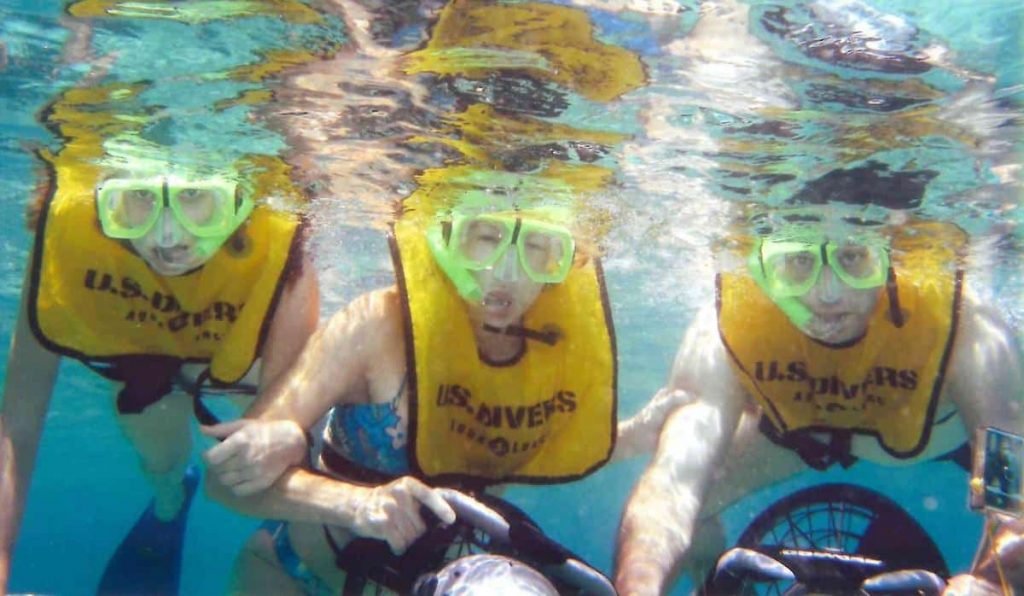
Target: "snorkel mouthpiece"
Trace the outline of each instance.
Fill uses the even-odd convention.
[[[553,347],[562,337],[562,331],[554,325],[545,325],[543,329],[539,331],[516,325],[511,325],[501,328],[486,323],[482,326],[485,331],[537,341]]]

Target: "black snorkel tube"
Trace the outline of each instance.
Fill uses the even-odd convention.
[[[536,330],[516,325],[511,325],[501,328],[485,323],[484,322],[483,329],[488,332],[505,335],[519,337],[540,342],[553,347],[562,337],[562,331],[553,325],[545,325],[542,330]]]

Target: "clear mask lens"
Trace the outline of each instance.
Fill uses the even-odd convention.
[[[511,250],[518,261],[516,269],[520,268],[536,283],[558,283],[564,280],[571,266],[574,250],[572,235],[566,228],[545,222],[526,219],[519,216],[499,216],[487,215],[457,219],[453,224],[453,237],[451,241],[451,254],[459,266],[472,270],[504,267],[502,260]]]
[[[829,266],[836,276],[847,285],[856,289],[866,289],[884,285],[887,276],[889,264],[887,253],[884,247],[877,245],[850,243],[842,244],[829,243],[823,244],[808,244],[791,242],[781,243],[765,242],[762,247],[761,258],[767,280],[773,293],[779,297],[798,297],[807,293],[819,279],[826,257]]]
[[[561,277],[564,264],[572,258],[572,251],[571,242],[565,237],[539,231],[528,231],[520,235],[519,244],[519,251],[523,267],[528,271],[532,278],[540,280],[555,280]]]
[[[151,225],[157,216],[162,198],[154,190],[142,188],[134,189],[126,188],[112,190],[109,195],[107,208],[111,219],[117,226],[127,229],[136,229]]]
[[[835,273],[845,282],[853,287],[862,289],[882,285],[886,279],[888,266],[888,258],[883,248],[866,245],[849,244],[840,246],[831,246],[828,253],[830,265]]]
[[[185,187],[172,191],[171,200],[176,212],[183,224],[189,225],[200,231],[209,230],[219,230],[228,225],[233,215],[233,197],[229,197],[222,189]]]
[[[500,222],[484,219],[477,219],[466,223],[462,228],[461,232],[456,240],[456,249],[467,266],[478,269],[482,269],[494,264],[510,243],[511,231],[508,226]]]

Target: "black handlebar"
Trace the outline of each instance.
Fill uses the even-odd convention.
[[[582,594],[597,596],[615,596],[616,592],[609,579],[547,536],[533,523],[510,524],[505,515],[474,498],[458,491],[441,488],[440,492],[460,520],[489,536],[493,542],[522,554],[526,558],[525,562],[536,567],[546,575],[578,589]],[[492,497],[492,502],[498,500]]]
[[[401,557],[392,554],[386,542],[369,538],[355,538],[342,547],[332,544],[338,566],[347,570],[351,578],[354,572],[404,593],[408,592],[414,580],[421,574],[436,571],[444,561],[440,560],[461,528],[469,528],[488,537],[486,550],[518,560],[536,569],[557,584],[587,596],[615,596],[616,592],[608,579],[548,536],[524,513],[505,501],[487,494],[481,494],[474,497],[452,489],[440,488],[441,495],[456,513],[456,522],[450,526],[442,526],[436,516],[426,507],[421,507],[421,513],[429,528],[426,535],[417,540]],[[431,562],[430,566],[423,568],[422,562]],[[327,532],[328,543],[334,541]]]
[[[928,595],[941,594],[947,583],[932,571],[917,569],[887,571],[883,561],[871,557],[825,550],[806,550],[790,548],[755,549],[733,548],[719,557],[710,591],[714,593],[734,593],[743,581],[764,582],[773,581],[796,582],[786,594],[801,594],[811,591],[835,592],[844,593],[860,591],[869,594],[884,594],[896,592],[918,592]]]

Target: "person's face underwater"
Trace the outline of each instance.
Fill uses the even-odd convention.
[[[155,273],[164,276],[182,275],[199,267],[214,254],[252,209],[251,200],[236,197],[236,183],[221,179],[191,181],[169,177],[149,179],[113,179],[105,181],[97,190],[97,210],[104,233],[111,238],[129,241],[135,251]]]
[[[471,316],[484,324],[500,328],[519,322],[536,300],[546,283],[559,283],[564,281],[572,262],[574,244],[571,233],[562,226],[524,218],[520,214],[506,215],[461,216],[455,220],[452,245],[458,262],[466,267],[479,289],[479,298],[468,300]]]
[[[519,322],[537,299],[545,285],[534,281],[525,272],[514,251],[507,251],[492,268],[471,272],[481,289],[482,297],[480,301],[469,303],[470,312],[473,318],[493,327],[503,328]]]
[[[880,295],[881,288],[857,289],[849,286],[828,268],[824,268],[819,279],[808,293],[799,299],[811,312],[812,316],[802,329],[809,336],[819,341],[832,344],[848,342],[864,335]]]
[[[203,265],[210,255],[200,249],[200,239],[190,233],[175,219],[170,211],[166,210],[161,214],[159,219],[152,229],[140,238],[130,240],[132,247],[154,272],[163,276],[175,276],[184,274]]]
[[[796,299],[806,310],[806,317],[799,324],[802,331],[816,340],[831,344],[839,344],[856,339],[865,333],[887,277],[889,264],[887,252],[882,244],[852,240],[832,241],[826,240],[812,242],[765,242],[761,249],[761,257],[770,291],[776,299]]]

